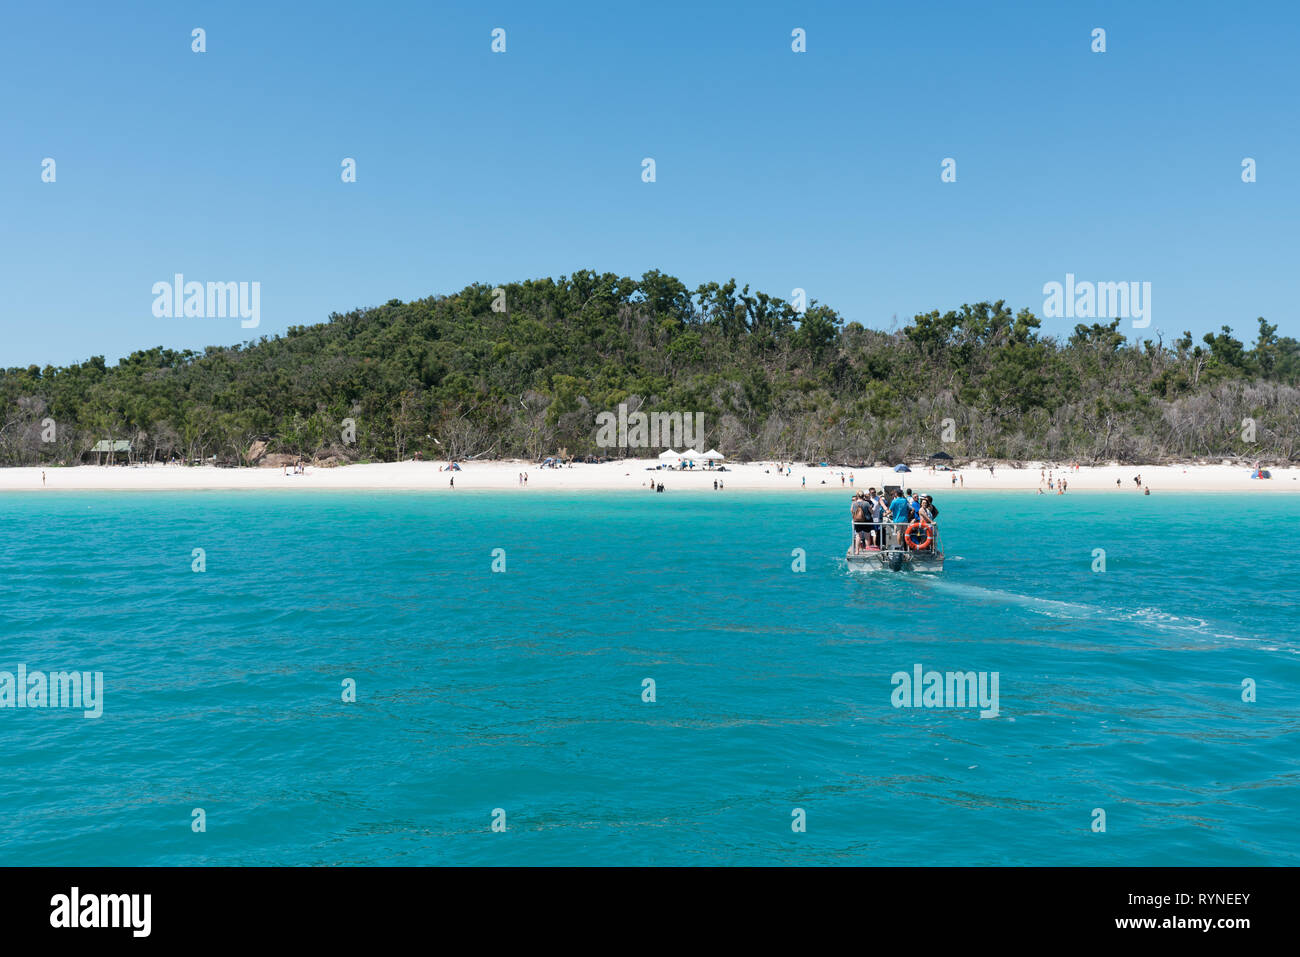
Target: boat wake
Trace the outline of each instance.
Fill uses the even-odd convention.
[[[926,579],[927,588],[985,604],[995,603],[1019,606],[1031,612],[1060,620],[1086,621],[1091,623],[1109,622],[1130,628],[1134,626],[1164,635],[1204,640],[1210,642],[1226,640],[1233,641],[1266,642],[1275,640],[1241,635],[1222,630],[1223,626],[1202,618],[1174,614],[1155,607],[1143,607],[1135,610],[1111,609],[1086,604],[1039,597],[943,579]],[[1300,655],[1298,648],[1279,648],[1274,643],[1263,650],[1284,650]]]
[[[943,579],[936,579],[928,582],[931,588],[950,594],[963,596],[972,600],[987,603],[1014,604],[1040,614],[1055,618],[1078,619],[1093,619],[1106,612],[1102,609],[1083,604],[1031,596]]]

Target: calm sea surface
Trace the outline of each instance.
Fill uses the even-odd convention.
[[[948,565],[939,576],[850,573],[844,562],[848,494],[638,494],[438,493],[37,493],[0,495],[0,669],[103,671],[103,717],[46,708],[0,708],[0,864],[369,864],[1300,864],[1300,584],[1300,496],[972,493],[939,495]],[[982,720],[975,708],[894,708],[892,674],[924,670],[998,672],[1000,715]],[[345,678],[355,680],[356,703],[343,701]],[[645,678],[654,679],[655,702],[642,701]],[[504,812],[506,831],[493,832],[494,808]],[[207,831],[191,828],[200,807]],[[506,571],[491,570],[499,547]]]

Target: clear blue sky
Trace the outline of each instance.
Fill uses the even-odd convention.
[[[869,327],[989,297],[1042,312],[1043,284],[1074,272],[1080,280],[1152,282],[1153,333],[1205,332],[1227,323],[1252,342],[1258,314],[1297,336],[1300,5],[1100,2],[951,3],[338,3],[7,3],[0,15],[0,330],[0,366],[60,364],[157,345],[196,349],[322,321],[334,311],[587,268],[637,276],[654,267],[694,284],[731,277],[784,297],[796,286]],[[193,281],[260,281],[262,326],[244,331],[234,319],[155,319],[151,286],[180,272]],[[1257,159],[1258,182],[1241,183],[1241,159]],[[340,182],[342,158],[357,159],[358,182]],[[492,28],[507,29],[507,53],[490,52]],[[942,158],[957,159],[957,183],[940,182]],[[207,53],[191,53],[191,28],[207,30]],[[792,28],[807,30],[807,54],[790,51]],[[1107,29],[1107,53],[1090,51],[1092,28]],[[657,183],[641,182],[641,158],[657,160]],[[42,158],[57,160],[57,183],[41,183]],[[1045,331],[1068,332],[1074,320],[1048,320]]]

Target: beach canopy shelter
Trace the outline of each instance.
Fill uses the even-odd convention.
[[[662,461],[675,461],[683,456],[669,448],[658,456],[658,459]]]
[[[681,453],[681,458],[691,459],[700,458],[702,454],[692,448]]]
[[[131,442],[127,440],[100,440],[88,451],[97,455],[97,461],[102,461],[102,456],[107,454],[109,463],[116,462],[118,454],[125,454],[129,460],[133,450]]]
[[[895,472],[909,472],[912,470],[905,464],[899,463],[894,469]]]
[[[711,449],[700,456],[700,457],[710,461],[721,461],[725,459],[725,456],[720,453],[715,449]]]
[[[953,456],[945,452],[941,451],[931,455],[929,459],[938,459],[950,461],[953,460]]]

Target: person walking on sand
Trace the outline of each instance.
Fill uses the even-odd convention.
[[[44,471],[42,471],[42,486],[45,487],[46,483],[46,475]]]
[[[806,475],[801,477],[801,487],[805,487],[806,489]]]
[[[454,490],[454,475],[452,475],[450,479],[450,488]]]

